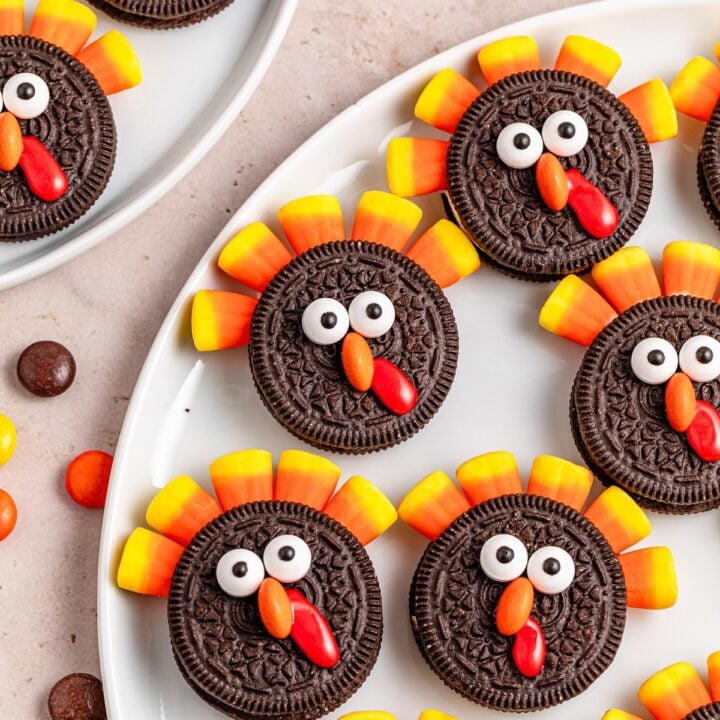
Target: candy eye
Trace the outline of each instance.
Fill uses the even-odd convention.
[[[50,99],[48,86],[43,79],[33,73],[20,73],[11,77],[6,83],[2,93],[4,104],[7,110],[20,119],[30,119],[41,115],[47,107]]]
[[[645,384],[655,385],[667,382],[676,371],[678,366],[678,355],[672,344],[661,338],[653,337],[644,339],[634,347],[631,357],[631,365],[634,375]]]
[[[302,316],[302,328],[305,335],[314,343],[320,345],[329,345],[340,341],[346,334],[349,328],[349,320],[348,313],[344,306],[336,300],[329,298],[321,298],[312,302],[305,309]]]
[[[263,556],[263,561],[268,574],[283,584],[297,581],[306,575],[310,567],[312,558],[311,552],[307,543],[297,536],[286,534],[277,537],[270,541],[266,547]]]
[[[543,151],[543,143],[539,132],[529,124],[523,123],[513,123],[503,128],[498,137],[496,144],[496,150],[502,162],[507,166],[518,169],[528,168],[536,163]]]
[[[501,582],[508,582],[517,578],[524,572],[527,565],[528,557],[527,549],[519,539],[511,535],[505,534],[498,534],[486,541],[481,550],[480,557],[481,567],[486,576],[493,580]]]
[[[575,565],[570,555],[564,550],[558,547],[548,546],[535,551],[530,558],[527,567],[527,576],[537,591],[547,595],[557,594],[567,589],[575,578]]]
[[[681,370],[692,380],[696,382],[706,382],[716,379],[720,374],[720,342],[708,335],[699,335],[691,338],[684,343],[679,354],[679,362]]]
[[[547,118],[542,129],[542,138],[546,148],[557,156],[566,157],[574,155],[582,150],[587,143],[588,135],[588,128],[583,118],[577,113],[563,109],[554,113]]]
[[[392,327],[395,317],[395,309],[389,298],[382,293],[375,291],[366,291],[361,293],[352,300],[349,309],[349,318],[350,324],[355,331],[367,338],[375,338],[384,334]]]
[[[265,570],[262,562],[257,554],[247,549],[234,549],[223,555],[216,567],[216,578],[222,590],[227,594],[233,597],[248,597],[257,591],[265,577]]]

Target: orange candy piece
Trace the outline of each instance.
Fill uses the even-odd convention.
[[[117,573],[117,583],[120,588],[142,594],[163,597],[167,597],[175,568],[184,550],[183,546],[159,534],[144,528],[136,528],[129,536],[124,547]]]
[[[610,302],[617,312],[621,312],[642,301],[661,296],[660,286],[649,256],[643,248],[635,246],[622,248],[608,258],[595,265],[592,269],[592,277],[605,297]]]
[[[415,203],[392,194],[380,191],[367,191],[362,196],[358,204],[351,236],[353,240],[361,240],[383,244],[401,253],[422,218],[422,211]]]
[[[391,192],[402,197],[418,196],[447,189],[446,160],[449,143],[443,140],[420,138],[399,137],[391,140],[387,148],[386,165],[388,185]]]
[[[627,594],[627,607],[647,609],[665,609],[673,606],[677,598],[677,581],[673,557],[669,549],[665,547],[650,547],[619,555],[618,559],[625,575]]]
[[[507,76],[517,73],[533,70],[540,70],[541,66],[538,47],[534,39],[529,36],[516,36],[495,41],[480,50],[477,57],[482,73],[488,84],[492,85]]]
[[[0,170],[7,172],[12,171],[17,165],[23,150],[22,132],[19,124],[15,116],[8,112],[2,112],[0,115]]]
[[[665,399],[666,413],[671,426],[678,432],[685,432],[690,425],[694,417],[697,404],[695,390],[689,377],[683,373],[675,373],[668,382],[665,389]]]
[[[267,578],[261,583],[258,593],[258,610],[264,626],[271,636],[281,640],[290,635],[293,621],[293,611],[287,593],[281,584],[273,578]]]
[[[657,673],[647,680],[639,689],[638,696],[656,720],[681,720],[695,710],[711,703],[711,699],[705,686],[693,666],[688,663],[681,662],[670,666]]]
[[[519,632],[525,625],[530,616],[534,600],[534,589],[529,579],[525,577],[519,577],[510,583],[503,592],[497,605],[496,614],[496,623],[498,631],[504,636],[512,636]]]
[[[709,685],[712,702],[720,702],[720,651],[716,651],[708,657],[707,661]]]
[[[273,499],[273,463],[271,453],[265,450],[249,449],[228,454],[218,458],[211,463],[209,471],[212,483],[217,497],[224,511],[245,503],[259,501],[269,501]]]
[[[424,88],[415,106],[415,115],[419,119],[438,129],[452,134],[464,113],[481,92],[471,82],[451,68],[447,68],[437,73]]]
[[[593,39],[578,35],[570,35],[565,38],[554,67],[558,71],[567,71],[590,79],[605,87],[607,87],[621,65],[621,57],[615,50]]]
[[[588,497],[592,484],[592,473],[586,468],[561,458],[548,455],[536,456],[531,469],[527,493],[547,497],[580,511]]]
[[[473,506],[502,495],[522,493],[522,486],[517,465],[514,457],[511,453],[504,451],[495,451],[482,454],[470,459],[459,466],[456,471],[456,476],[467,499]]]
[[[343,240],[345,235],[342,213],[338,199],[330,195],[315,195],[296,199],[288,203],[278,210],[278,216],[283,229],[292,248],[298,255],[311,248],[324,243]]]
[[[541,196],[548,208],[554,212],[559,212],[566,207],[569,195],[569,184],[567,175],[559,160],[554,154],[546,152],[539,159],[535,168],[536,183]]]
[[[113,459],[108,453],[97,450],[90,450],[80,454],[68,466],[65,477],[66,490],[72,499],[77,503],[88,508],[95,509],[104,508],[108,488]]]
[[[77,58],[94,75],[105,94],[109,95],[129,89],[136,86],[142,82],[142,71],[140,62],[130,42],[123,34],[116,30],[110,30],[78,53]]]
[[[618,100],[628,108],[637,120],[648,142],[653,143],[663,141],[675,137],[678,131],[677,113],[669,90],[662,80],[656,78],[642,84],[619,96]]]
[[[720,96],[720,67],[706,58],[698,56],[690,60],[681,70],[670,85],[670,93],[673,101],[678,111],[705,122],[709,121]]]
[[[22,35],[24,31],[24,4],[23,0],[0,0],[0,35]]]
[[[274,496],[275,500],[296,502],[304,504],[322,511],[335,489],[341,473],[340,468],[328,459],[316,454],[298,450],[286,450],[281,453],[278,465]]]
[[[215,290],[199,290],[193,300],[191,318],[192,337],[197,351],[208,351],[226,349],[249,344],[251,321],[258,299],[237,293]]]
[[[11,495],[4,490],[0,489],[0,541],[8,537],[15,527],[17,520],[17,508]]]
[[[349,332],[343,340],[341,354],[342,364],[347,378],[353,388],[364,393],[370,389],[374,373],[374,360],[372,352],[364,337],[354,332]]]
[[[40,0],[32,20],[28,35],[40,38],[60,47],[73,56],[77,55],[94,31],[97,21],[95,13],[88,7],[74,0]]]
[[[678,241],[670,243],[664,248],[662,265],[664,289],[666,295],[679,294],[687,294],[713,300],[720,278],[720,250],[707,244],[689,241]]]

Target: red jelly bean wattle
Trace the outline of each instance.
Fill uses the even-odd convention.
[[[693,419],[685,432],[688,442],[698,456],[707,462],[715,462],[720,460],[720,416],[715,407],[703,400],[697,400]]]
[[[393,363],[383,358],[375,358],[373,366],[373,374],[371,388],[380,401],[392,412],[399,415],[405,414],[413,409],[417,401],[418,393],[410,379]]]
[[[309,660],[320,667],[331,668],[335,666],[340,658],[340,652],[334,635],[326,620],[317,608],[305,598],[303,594],[297,589],[288,589],[287,594],[293,613],[293,621],[290,636]]]
[[[576,169],[572,168],[566,171],[569,186],[568,203],[575,213],[582,227],[592,236],[598,238],[604,238],[610,236],[615,230],[619,221],[619,215],[617,209],[607,196],[598,188],[590,182]]]
[[[545,661],[546,653],[546,645],[544,635],[540,626],[533,618],[529,618],[524,627],[514,636],[512,655],[515,665],[521,674],[527,677],[536,677],[541,671]]]
[[[68,181],[64,172],[55,159],[45,147],[37,138],[30,136],[23,136],[23,151],[19,160],[19,164],[24,174],[30,190],[38,197],[46,202],[55,201],[64,195],[68,188]]]

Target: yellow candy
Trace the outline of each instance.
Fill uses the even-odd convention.
[[[8,462],[14,453],[16,446],[16,430],[14,424],[6,415],[0,414],[0,466]]]

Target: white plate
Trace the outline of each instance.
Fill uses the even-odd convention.
[[[111,720],[217,720],[220,716],[195,696],[178,673],[171,655],[163,600],[135,596],[116,589],[114,575],[123,542],[130,531],[140,523],[154,486],[183,471],[207,485],[207,465],[218,455],[246,447],[265,447],[275,452],[299,444],[265,412],[251,383],[246,349],[204,355],[200,366],[189,336],[188,305],[197,288],[234,286],[214,266],[218,251],[238,228],[258,218],[276,226],[275,209],[295,196],[322,191],[339,193],[349,222],[357,199],[365,188],[385,187],[383,150],[389,136],[426,130],[410,120],[417,93],[434,72],[449,65],[469,73],[478,47],[508,34],[529,33],[538,39],[544,63],[550,66],[566,33],[584,33],[614,45],[625,61],[611,88],[621,92],[657,74],[668,82],[690,56],[712,52],[720,20],[717,1],[619,0],[563,11],[508,26],[435,56],[380,88],[335,119],[287,160],[240,209],[205,255],[174,304],[153,346],[133,396],[118,447],[104,524],[99,571],[99,618],[103,674]],[[441,410],[422,432],[394,449],[364,457],[334,456],[346,477],[358,472],[374,480],[397,502],[416,480],[435,469],[450,471],[474,454],[495,449],[513,450],[526,474],[535,454],[552,453],[580,461],[569,432],[567,410],[570,387],[583,350],[537,328],[537,312],[551,287],[515,281],[486,268],[447,291],[458,320],[462,348],[456,383]],[[612,704],[640,713],[634,694],[641,681],[666,664],[685,658],[702,666],[707,653],[720,647],[720,574],[710,548],[720,546],[720,516],[713,512],[690,518],[653,516],[652,544],[671,544],[676,556],[681,592],[676,608],[662,612],[630,610],[624,641],[612,666],[585,694],[542,715],[560,720],[597,719]],[[427,669],[413,641],[408,621],[407,596],[411,575],[426,542],[401,523],[369,547],[384,592],[385,636],[378,664],[364,686],[334,717],[344,711],[381,708],[393,711],[400,720],[413,720],[423,707],[437,707],[462,718],[492,716],[448,689]],[[653,147],[656,171],[653,203],[635,239],[658,258],[665,243],[682,237],[717,243],[717,231],[703,211],[695,186],[695,151],[703,128],[699,123],[682,118],[679,139]],[[427,200],[424,227],[441,213],[438,198]]]
[[[42,239],[21,243],[0,243],[0,290],[19,284],[44,273],[75,257],[117,231],[162,197],[204,156],[230,125],[254,92],[280,45],[299,0],[238,0],[217,16],[197,25],[170,31],[149,31],[115,23],[98,10],[98,27],[92,39],[111,28],[119,29],[129,37],[142,63],[144,78],[140,87],[110,97],[117,129],[118,143],[116,163],[110,182],[98,201],[81,219],[64,230]],[[28,18],[36,3],[27,3],[26,14]]]

